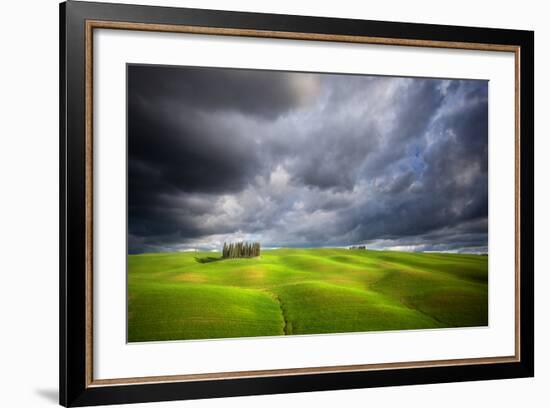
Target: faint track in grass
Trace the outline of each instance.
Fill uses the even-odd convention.
[[[283,320],[284,325],[283,328],[283,334],[286,335],[291,335],[292,333],[292,327],[287,317],[284,307],[283,303],[278,294],[271,292],[269,292],[277,302],[281,311],[281,315]]]

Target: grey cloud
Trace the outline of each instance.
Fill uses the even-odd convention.
[[[412,250],[482,251],[487,245],[487,83],[482,81],[446,80],[293,73],[266,71],[128,66],[129,250],[134,253],[193,248],[215,248],[225,239],[259,239],[264,246],[339,246],[361,243],[382,247],[406,247]]]
[[[198,109],[229,111],[238,111],[250,115],[257,115],[271,119],[305,103],[310,99],[315,97],[318,77],[305,73],[291,73],[279,71],[241,70],[225,68],[210,68],[143,65],[129,65],[128,70],[128,80],[132,97],[150,104],[160,102],[176,108],[186,105]]]

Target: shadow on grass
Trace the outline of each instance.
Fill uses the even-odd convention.
[[[199,263],[208,263],[215,262],[223,260],[223,258],[221,257],[210,256],[204,257],[196,257],[198,256],[194,257],[195,261]]]

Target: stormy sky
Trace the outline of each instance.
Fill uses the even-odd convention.
[[[333,247],[364,244],[371,248],[417,251],[487,252],[488,237],[488,82],[473,80],[452,80],[191,67],[128,65],[128,253],[219,249],[224,241],[251,240],[260,241],[263,247]]]

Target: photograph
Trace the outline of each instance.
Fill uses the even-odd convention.
[[[480,79],[405,77],[344,73],[302,72],[216,67],[127,64],[127,339],[128,343],[255,337],[336,334],[381,331],[443,329],[488,326],[488,103],[489,81]]]

